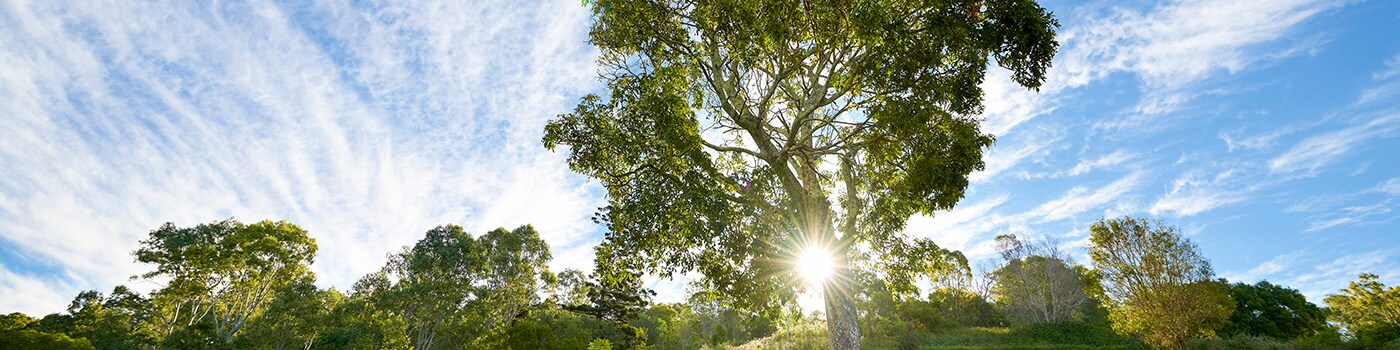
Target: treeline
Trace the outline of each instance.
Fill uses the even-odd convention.
[[[155,269],[139,276],[164,285],[146,297],[120,285],[108,293],[85,291],[76,296],[65,312],[37,318],[18,313],[0,316],[0,349],[702,349],[748,344],[749,348],[825,348],[818,321],[791,305],[776,310],[754,311],[695,286],[684,303],[654,305],[636,274],[587,275],[578,270],[549,271],[550,249],[531,225],[471,235],[455,224],[433,228],[417,243],[390,256],[384,267],[359,279],[349,290],[319,289],[310,268],[318,249],[305,230],[291,223],[266,221],[250,224],[229,220],[188,227],[166,224],[150,233],[133,255]],[[1137,348],[1382,348],[1400,346],[1400,288],[1384,286],[1371,273],[1325,299],[1326,308],[1311,304],[1296,290],[1266,282],[1247,284],[1219,279],[1194,244],[1171,226],[1145,219],[1125,218],[1101,221],[1091,226],[1088,264],[1080,264],[1052,243],[1004,235],[994,240],[1000,258],[976,275],[962,262],[958,273],[932,275],[933,288],[923,296],[910,286],[881,283],[879,276],[864,276],[870,282],[858,292],[864,341],[868,348],[912,349],[930,345],[984,345],[988,347],[1063,345]],[[599,256],[599,267],[608,265],[611,257]]]
[[[147,298],[121,285],[108,294],[90,290],[80,293],[65,311],[36,319],[18,312],[0,316],[0,348],[9,349],[570,349],[623,348],[686,349],[741,342],[771,334],[777,327],[771,318],[727,307],[697,292],[687,303],[652,305],[638,278],[599,282],[577,270],[549,271],[550,249],[532,226],[497,230],[474,237],[455,224],[429,229],[423,239],[393,255],[381,269],[362,278],[346,291],[317,288],[310,268],[318,248],[304,229],[290,223],[268,221],[246,224],[231,219],[192,227],[165,225],[151,232],[134,253],[136,260],[156,267],[140,277],[164,283]]]
[[[1164,349],[1263,349],[1400,348],[1400,288],[1383,286],[1374,274],[1362,274],[1357,281],[1325,299],[1326,308],[1311,303],[1297,290],[1263,281],[1251,284],[1215,278],[1209,261],[1202,256],[1196,246],[1173,227],[1157,221],[1129,217],[1103,220],[1091,225],[1088,265],[1078,264],[1050,241],[1029,242],[1012,235],[998,236],[995,242],[1000,259],[982,275],[956,274],[938,280],[933,291],[923,298],[902,298],[875,285],[869,296],[864,328],[875,330],[867,342],[882,348],[914,349],[927,344],[1012,346],[1061,344],[1101,347],[1142,346]],[[1010,327],[1008,333],[948,331],[969,327]]]

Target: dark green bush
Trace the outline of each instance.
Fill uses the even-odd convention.
[[[1012,328],[1011,336],[1028,343],[1039,344],[1058,344],[1104,346],[1111,345],[1127,345],[1140,343],[1137,339],[1117,334],[1107,324],[1092,324],[1081,322],[1059,322],[1057,323],[1036,323],[1017,326]]]

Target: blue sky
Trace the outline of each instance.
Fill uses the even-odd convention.
[[[310,230],[322,248],[313,266],[323,286],[348,287],[356,278],[381,266],[386,256],[439,224],[458,223],[475,232],[534,223],[553,247],[555,268],[591,266],[591,248],[602,236],[588,216],[605,202],[597,185],[569,171],[560,154],[547,153],[538,142],[543,124],[601,86],[594,80],[596,51],[586,44],[587,14],[577,1],[364,2],[360,1],[222,2],[209,8],[189,1],[155,1],[127,7],[105,2],[0,0],[0,182],[0,310],[42,314],[60,310],[81,289],[107,290],[122,282],[149,291],[155,283],[127,279],[146,270],[129,255],[146,233],[167,221],[184,226],[226,218],[290,220]],[[1265,279],[1299,289],[1316,302],[1362,272],[1378,272],[1386,283],[1400,283],[1400,22],[1400,3],[1392,1],[1189,0],[1185,1],[1044,1],[1060,20],[1062,48],[1047,84],[1038,94],[1018,89],[996,68],[986,81],[986,129],[999,135],[984,172],[975,174],[968,195],[954,211],[912,218],[906,232],[967,253],[974,261],[990,258],[989,239],[1002,232],[1053,239],[1081,255],[1089,224],[1104,216],[1149,215],[1178,226],[1196,241],[1222,277],[1246,281]],[[653,281],[663,302],[681,298],[683,281]]]

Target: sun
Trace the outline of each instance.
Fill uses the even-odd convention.
[[[815,246],[808,246],[802,253],[797,262],[797,267],[809,284],[814,287],[822,287],[831,276],[834,269],[833,261],[830,253],[825,250]]]

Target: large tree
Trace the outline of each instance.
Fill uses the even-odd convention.
[[[155,269],[141,277],[168,279],[167,284],[152,295],[166,336],[181,328],[207,322],[212,326],[213,341],[226,345],[246,326],[248,321],[263,311],[277,290],[311,273],[309,269],[317,250],[315,241],[302,228],[285,221],[265,221],[249,224],[231,219],[184,228],[168,223],[150,233],[134,253],[139,262],[155,265]]]
[[[1227,285],[1212,280],[1213,271],[1209,262],[1201,255],[1194,243],[1182,236],[1176,228],[1157,221],[1125,217],[1120,219],[1105,219],[1091,225],[1089,255],[1100,277],[1110,308],[1109,316],[1115,329],[1125,333],[1141,333],[1149,344],[1159,348],[1182,349],[1185,341],[1192,338],[1213,336],[1215,330],[1222,326],[1233,310],[1234,305]]]
[[[1308,301],[1299,291],[1262,281],[1254,284],[1236,283],[1230,285],[1231,298],[1237,303],[1229,322],[1219,332],[1221,336],[1245,335],[1269,337],[1286,340],[1317,335],[1329,330],[1326,321],[1326,313],[1316,305]]]
[[[910,215],[951,208],[964,195],[968,173],[983,168],[982,153],[994,140],[979,129],[984,73],[993,61],[1011,71],[1013,80],[1029,89],[1041,85],[1056,49],[1054,18],[1032,0],[776,1],[604,0],[589,2],[594,18],[589,38],[601,51],[599,61],[608,93],[585,97],[574,111],[548,123],[543,141],[546,147],[569,146],[571,168],[601,181],[610,201],[598,216],[610,229],[604,245],[661,276],[698,271],[710,288],[761,306],[790,298],[796,284],[791,260],[813,245],[833,255],[837,276],[823,284],[831,346],[844,349],[860,347],[852,267],[863,261],[871,268],[888,272],[884,282],[908,290],[910,275],[949,266],[947,252],[926,241],[912,241],[899,234]]]

